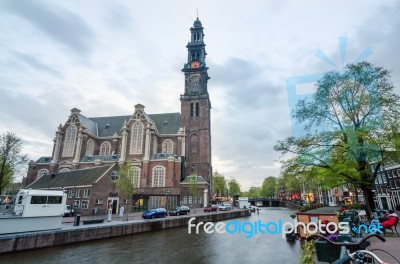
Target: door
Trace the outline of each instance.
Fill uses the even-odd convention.
[[[389,209],[387,199],[386,197],[381,197],[382,208],[388,210]]]
[[[119,199],[117,198],[108,198],[108,205],[110,209],[110,206],[112,210],[112,214],[117,214],[118,212],[118,203]]]

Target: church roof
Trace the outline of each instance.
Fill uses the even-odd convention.
[[[124,121],[129,120],[132,116],[121,116],[99,117],[94,117],[88,118],[80,114],[79,117],[82,125],[86,127],[89,133],[98,137],[112,137],[116,133],[117,135],[121,135],[121,130],[123,126]],[[151,114],[147,115],[154,123],[158,130],[159,134],[177,134],[180,128],[180,113],[163,113],[161,114]]]
[[[104,166],[92,168],[77,170],[70,171],[66,172],[52,174],[48,174],[44,175],[40,178],[26,187],[27,188],[39,189],[48,188],[57,188],[77,186],[84,186],[91,185],[94,183],[109,171],[114,165],[112,166]]]

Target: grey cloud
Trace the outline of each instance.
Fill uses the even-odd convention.
[[[5,10],[12,14],[20,17],[28,21],[33,24],[48,35],[52,39],[68,47],[78,54],[85,55],[91,51],[91,46],[93,41],[94,35],[88,25],[77,15],[69,11],[51,4],[49,2],[40,4],[38,1],[15,1],[9,0],[4,3]]]
[[[17,61],[21,61],[26,64],[33,68],[34,70],[38,70],[43,71],[49,73],[54,76],[58,78],[62,78],[62,76],[60,72],[44,64],[36,57],[26,54],[13,51],[15,52],[12,52],[16,58]]]

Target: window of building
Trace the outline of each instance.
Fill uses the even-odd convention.
[[[392,171],[387,171],[387,174],[389,178],[392,178]]]
[[[196,134],[192,134],[194,135],[191,135],[190,139],[191,153],[197,153],[198,151],[198,136]]]
[[[173,153],[173,144],[172,140],[168,139],[167,139],[163,141],[162,147],[163,151],[161,152],[171,154]]]
[[[80,208],[80,200],[74,200],[73,203],[73,208]]]
[[[70,157],[74,155],[74,150],[77,132],[77,128],[75,125],[71,125],[67,128],[66,132],[63,149],[62,156],[65,157]]]
[[[43,176],[48,174],[50,172],[46,169],[42,169],[40,170],[39,171],[37,177],[37,179],[39,179]]]
[[[200,112],[199,108],[199,104],[197,101],[196,106],[196,117],[200,116],[199,115],[199,110]]]
[[[100,155],[110,155],[111,151],[111,144],[107,141],[106,141],[102,143],[100,147]]]
[[[183,204],[187,204],[187,196],[183,196],[183,202],[182,200]]]
[[[190,117],[193,117],[194,115],[194,108],[193,103],[190,103]]]
[[[136,188],[140,187],[140,172],[141,172],[139,167],[134,166],[132,167],[131,167],[128,173],[128,177],[132,185]]]
[[[75,193],[75,197],[78,198],[80,198],[80,194],[81,190],[80,189],[76,189]]]
[[[152,178],[152,187],[164,187],[165,185],[165,168],[163,167],[158,166],[153,169]]]
[[[143,125],[141,122],[137,122],[132,125],[131,139],[130,148],[130,154],[140,154],[142,153],[143,137]]]
[[[397,170],[393,170],[392,173],[394,178],[398,176],[398,174]]]
[[[192,196],[188,196],[188,204],[192,204]]]
[[[89,189],[84,189],[83,193],[83,197],[85,198],[89,198],[91,193],[91,190]]]
[[[81,207],[82,209],[86,209],[89,208],[89,200],[82,200]]]
[[[119,179],[119,175],[118,171],[114,170],[110,173],[112,174],[110,175],[112,180],[115,181],[117,181]]]
[[[70,169],[68,168],[63,168],[59,170],[59,173],[62,173],[70,171]]]
[[[73,196],[73,190],[68,190],[68,198],[72,198]]]
[[[96,199],[95,202],[95,204],[103,204],[103,199]]]
[[[84,155],[89,156],[91,156],[89,157],[93,156],[94,150],[94,141],[91,139],[90,138],[87,142],[86,150],[86,154]]]

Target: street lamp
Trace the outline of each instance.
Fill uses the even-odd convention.
[[[169,209],[168,206],[168,198],[169,190],[167,189],[165,194],[166,198],[166,209],[168,210]]]

